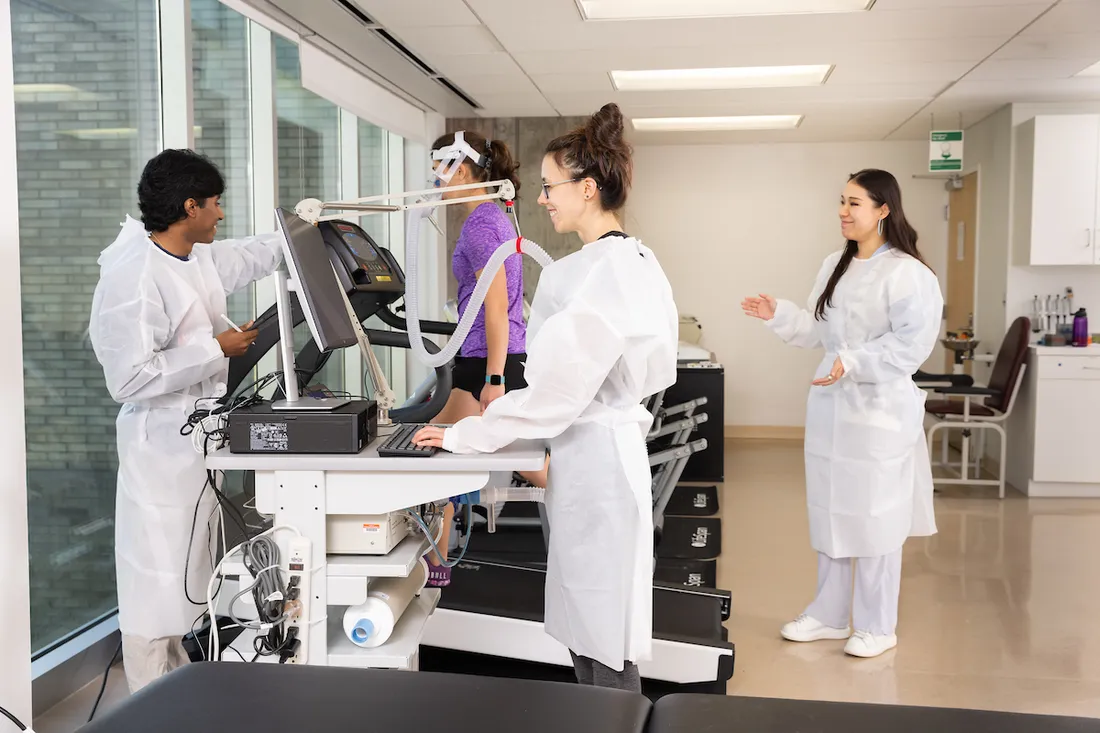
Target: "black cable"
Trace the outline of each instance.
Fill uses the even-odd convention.
[[[20,729],[18,730],[24,731],[28,730],[27,726],[23,724],[20,720],[11,713],[2,707],[0,707],[0,713],[6,717]]]
[[[106,688],[110,672],[122,650],[122,642],[121,639],[113,655],[106,668],[98,695],[94,704],[87,722],[91,723],[96,713],[104,695]]]

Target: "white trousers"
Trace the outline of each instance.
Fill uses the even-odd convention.
[[[152,640],[126,634],[122,635],[124,668],[131,695],[137,692],[141,689],[177,668],[189,663],[189,658],[182,646],[181,637],[175,636]]]
[[[888,555],[870,558],[848,558],[834,559],[822,553],[818,553],[818,581],[817,596],[806,610],[807,615],[831,627],[847,628],[850,618],[855,631],[864,631],[876,635],[893,635],[896,631],[901,577],[902,549]],[[855,566],[854,604],[853,599],[853,562]]]

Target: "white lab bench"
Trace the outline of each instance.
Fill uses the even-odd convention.
[[[410,535],[385,556],[327,554],[327,515],[380,515],[486,488],[492,474],[540,470],[546,457],[542,447],[520,441],[493,454],[457,455],[441,452],[429,458],[381,458],[376,451],[379,438],[357,455],[288,455],[232,454],[225,448],[207,457],[207,468],[220,471],[254,470],[257,511],[274,517],[275,526],[293,527],[311,541],[310,595],[300,656],[303,663],[314,665],[416,669],[422,633],[439,600],[439,590],[427,589],[406,610],[389,640],[379,648],[365,649],[352,644],[342,630],[343,607],[365,602],[370,578],[408,576],[429,545],[421,533]],[[281,531],[274,534],[284,563],[293,532]],[[222,575],[248,575],[241,561],[223,563]],[[382,429],[383,438],[390,430]]]
[[[1008,427],[1008,483],[1032,497],[1100,497],[1100,345],[1085,348],[1032,346],[1028,355],[1028,365],[1015,410]]]

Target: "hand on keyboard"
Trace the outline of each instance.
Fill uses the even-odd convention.
[[[423,427],[415,433],[413,440],[414,444],[421,446],[441,449],[443,445],[443,439],[445,428],[428,425]]]
[[[439,447],[428,445],[416,445],[413,437],[423,429],[439,429],[441,435],[441,429],[417,424],[411,424],[403,425],[399,424],[394,431],[378,448],[378,454],[382,457],[432,457],[437,451]]]

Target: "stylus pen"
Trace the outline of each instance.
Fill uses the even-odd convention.
[[[231,327],[239,333],[243,333],[242,329],[230,320],[225,314],[221,314],[221,318]]]

